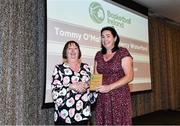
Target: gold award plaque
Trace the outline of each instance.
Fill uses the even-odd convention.
[[[102,74],[93,74],[91,75],[90,84],[90,89],[91,91],[95,91],[97,87],[100,87],[98,86],[102,85]]]

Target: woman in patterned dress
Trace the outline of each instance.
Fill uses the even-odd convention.
[[[69,124],[76,125],[87,125],[88,121],[91,116],[91,114],[90,105],[95,102],[97,95],[94,91],[90,93],[89,88],[90,72],[90,68],[87,63],[82,63],[80,59],[81,59],[81,53],[80,48],[77,42],[73,41],[68,41],[65,45],[63,51],[63,56],[64,62],[55,66],[54,72],[52,76],[52,81],[51,85],[52,89],[52,97],[54,101],[55,105],[54,117],[54,121],[56,125],[65,125]]]
[[[97,99],[96,108],[96,125],[130,125],[132,124],[131,117],[131,102],[130,91],[128,85],[128,83],[132,81],[133,79],[133,59],[127,49],[122,47],[118,47],[119,43],[119,37],[116,31],[113,27],[104,27],[101,31],[101,47],[102,47],[101,51],[97,52],[96,56],[95,57],[95,69],[94,67],[95,73],[103,74],[103,85],[98,88],[99,94]]]

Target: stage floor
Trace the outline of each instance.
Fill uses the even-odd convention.
[[[180,125],[180,110],[160,110],[158,111],[157,111],[150,113],[140,116],[136,117],[133,118],[133,125]]]

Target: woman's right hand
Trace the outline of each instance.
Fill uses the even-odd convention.
[[[76,91],[80,93],[82,93],[86,92],[87,88],[89,88],[89,85],[87,83],[83,82],[75,82],[77,83],[70,84],[69,88]]]
[[[98,87],[96,91],[102,93],[107,93],[112,90],[111,87],[111,85],[102,85]]]

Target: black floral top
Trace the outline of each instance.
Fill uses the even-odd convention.
[[[64,64],[56,65],[54,71],[54,72],[52,76],[52,84],[51,82],[52,90],[52,96],[55,104],[54,121],[56,122],[58,118],[60,118],[64,120],[65,122],[70,124],[73,123],[89,119],[91,115],[90,105],[94,103],[97,97],[97,93],[95,92],[90,92],[89,89],[84,93],[79,93],[73,90],[70,90],[68,86],[74,82],[86,82],[90,80],[90,75],[91,75],[90,71],[90,67],[86,64],[85,63],[81,63],[79,72],[74,72],[68,65],[63,63]]]

